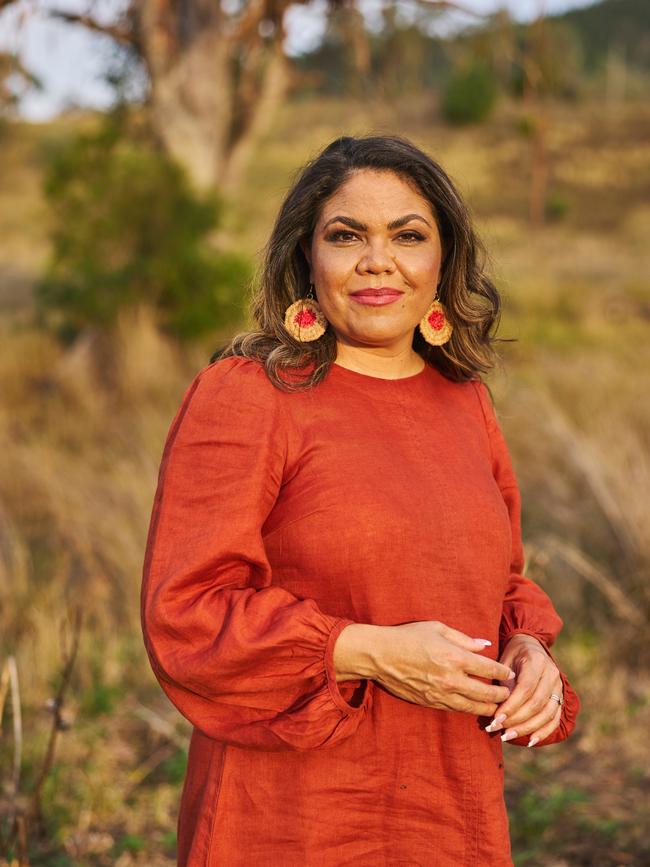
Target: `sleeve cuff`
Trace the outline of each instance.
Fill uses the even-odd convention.
[[[577,715],[580,709],[580,701],[577,694],[560,668],[547,643],[544,639],[530,630],[519,628],[509,632],[500,639],[501,644],[500,651],[504,648],[508,641],[517,634],[525,634],[535,638],[558,668],[563,688],[563,702],[559,725],[552,733],[535,745],[533,749],[559,742],[566,740],[575,728]],[[527,746],[530,739],[529,734],[518,738],[513,739],[507,743],[516,746]]]
[[[337,682],[333,658],[335,642],[343,629],[356,621],[346,618],[338,618],[329,634],[324,653],[324,666],[328,689],[332,700],[336,706],[348,716],[353,716],[364,713],[370,705],[372,691],[370,682],[366,679],[359,679]]]

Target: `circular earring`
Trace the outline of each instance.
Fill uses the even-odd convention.
[[[454,328],[448,320],[444,306],[438,300],[438,290],[436,290],[436,294],[433,301],[422,318],[419,324],[420,331],[425,340],[430,344],[435,346],[444,344],[448,341]]]
[[[306,342],[315,340],[321,337],[327,328],[328,322],[313,294],[314,284],[309,283],[309,297],[299,299],[291,304],[285,311],[284,323],[287,330],[297,341]]]

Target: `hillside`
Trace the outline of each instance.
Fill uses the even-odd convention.
[[[337,135],[400,130],[445,165],[469,203],[491,256],[490,271],[505,301],[498,335],[517,340],[499,346],[505,364],[488,376],[522,489],[526,572],[550,593],[565,623],[557,655],[584,703],[579,728],[569,746],[533,751],[508,748],[507,794],[517,866],[638,867],[650,863],[648,835],[650,680],[638,637],[647,633],[650,520],[650,406],[645,398],[650,357],[650,166],[647,158],[650,106],[646,103],[554,105],[548,110],[551,171],[548,226],[532,232],[527,218],[531,142],[522,132],[521,107],[502,101],[492,122],[458,130],[440,124],[432,94],[390,104],[331,98],[288,100],[258,150],[246,182],[230,204],[220,241],[254,258],[259,252],[295,170]],[[41,189],[44,160],[53,143],[97,118],[73,115],[48,125],[8,124],[1,129],[0,234],[0,389],[4,397],[0,422],[0,660],[14,654],[20,679],[23,741],[22,792],[30,792],[39,774],[53,717],[49,701],[62,678],[64,636],[70,636],[76,603],[84,608],[79,653],[66,697],[56,755],[42,792],[44,833],[32,842],[31,863],[36,867],[171,867],[175,862],[175,818],[185,764],[189,727],[165,700],[145,659],[139,624],[139,580],[147,528],[164,438],[190,378],[209,358],[212,341],[183,348],[160,334],[148,309],[127,311],[108,345],[87,337],[66,350],[31,320],[30,291],[48,255],[48,215]],[[0,814],[8,815],[13,736],[6,716],[0,751]]]

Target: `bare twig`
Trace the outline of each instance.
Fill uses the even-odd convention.
[[[578,548],[562,541],[555,536],[550,535],[543,538],[540,546],[547,551],[554,551],[579,575],[598,589],[605,597],[618,617],[637,627],[645,625],[645,618],[642,612],[630,602],[623,592],[598,566],[591,558]]]
[[[187,739],[182,737],[176,730],[173,724],[159,714],[142,704],[137,704],[134,714],[147,723],[152,730],[161,735],[181,749],[187,749]]]
[[[18,860],[11,863],[13,867],[14,863],[18,867],[30,867],[28,837],[26,821],[24,816],[20,814],[16,816],[16,835],[18,854]]]
[[[417,1],[428,8],[437,9],[444,11],[457,11],[480,20],[484,20],[489,17],[487,13],[480,12],[457,2],[445,2],[445,0],[419,0]]]
[[[603,471],[603,463],[587,438],[571,422],[549,391],[545,390],[543,394],[545,424],[548,432],[552,433],[564,447],[566,455],[570,458],[572,463],[581,473],[602,513],[606,518],[623,552],[633,560],[638,560],[640,556],[640,547],[628,520]]]
[[[126,797],[150,774],[163,762],[172,756],[176,748],[173,743],[165,743],[157,749],[146,759],[129,773],[127,786],[121,794],[122,797]]]
[[[53,764],[59,732],[65,728],[65,724],[62,713],[64,698],[70,683],[71,674],[75,663],[79,645],[82,621],[82,610],[77,606],[74,616],[74,624],[70,649],[64,648],[64,665],[58,690],[56,695],[49,705],[52,712],[52,723],[49,740],[40,773],[35,784],[29,807],[26,813],[28,820],[35,819],[40,822],[41,814],[41,798],[43,786]]]
[[[94,32],[96,32],[106,35],[123,44],[130,45],[137,45],[137,40],[134,30],[131,26],[116,24],[103,24],[96,19],[89,15],[73,13],[60,10],[48,10],[49,16],[58,19],[62,20],[68,23],[79,24]]]
[[[11,695],[13,740],[13,759],[12,776],[10,785],[8,818],[7,827],[11,839],[17,834],[19,847],[22,847],[21,839],[21,826],[18,820],[19,819],[17,803],[20,785],[20,777],[22,761],[22,749],[23,741],[22,720],[18,673],[15,657],[10,655],[4,664],[0,682],[0,723],[2,719],[6,698],[10,691]],[[21,854],[20,859],[20,865],[29,863]]]
[[[8,661],[5,661],[0,678],[0,725],[3,718],[4,706],[7,694],[8,694],[10,683],[9,666]]]

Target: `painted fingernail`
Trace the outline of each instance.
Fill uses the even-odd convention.
[[[483,646],[491,646],[492,642],[488,640],[479,638],[474,638],[473,641],[482,645]]]
[[[510,670],[510,672],[506,680],[511,680],[515,678],[516,677],[516,673],[512,670]]]
[[[506,718],[506,714],[500,714],[494,718],[484,730],[487,732],[493,732],[499,730],[503,728],[502,724]]]
[[[532,748],[535,744],[539,742],[539,737],[532,737],[529,742],[527,746]]]
[[[515,738],[519,736],[515,730],[508,730],[501,736],[501,740],[505,742],[506,741],[514,739]]]

